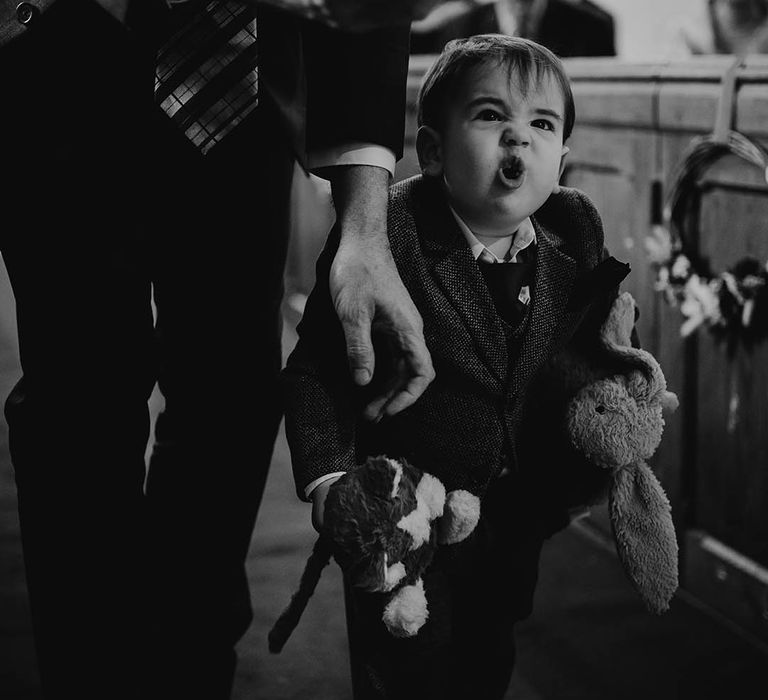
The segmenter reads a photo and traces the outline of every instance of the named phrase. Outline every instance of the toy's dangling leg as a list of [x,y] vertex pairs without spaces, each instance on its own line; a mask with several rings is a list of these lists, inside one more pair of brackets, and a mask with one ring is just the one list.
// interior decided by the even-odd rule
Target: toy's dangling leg
[[398,637],[413,637],[428,619],[428,610],[423,581],[420,577],[415,584],[404,586],[397,591],[386,606],[383,615],[383,620],[390,633]]
[[318,537],[308,559],[297,590],[293,595],[288,605],[273,626],[268,635],[268,643],[270,652],[279,653],[299,621],[306,606],[316,587],[323,569],[331,560],[331,551],[323,537]]

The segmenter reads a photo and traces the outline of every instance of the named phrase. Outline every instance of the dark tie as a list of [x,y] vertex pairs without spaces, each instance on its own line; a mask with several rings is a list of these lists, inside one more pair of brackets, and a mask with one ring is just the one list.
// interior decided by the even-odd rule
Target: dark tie
[[219,142],[258,106],[258,86],[256,14],[254,5],[226,0],[182,3],[174,11],[180,26],[158,53],[156,72],[155,99],[190,140],[204,155]]
[[532,244],[517,254],[517,262],[499,262],[483,255],[478,258],[478,264],[497,310],[502,319],[515,328],[522,319],[528,305],[520,300],[520,292],[524,286],[532,287],[535,267],[535,245]]

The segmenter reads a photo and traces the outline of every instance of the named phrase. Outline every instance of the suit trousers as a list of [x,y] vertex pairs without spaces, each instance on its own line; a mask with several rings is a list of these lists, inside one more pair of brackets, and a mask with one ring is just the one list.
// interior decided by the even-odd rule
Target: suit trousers
[[[288,226],[289,191],[293,162],[287,140],[265,109],[244,124],[204,160],[153,104],[153,47],[126,30],[92,2],[57,3],[25,36],[1,50],[0,75],[7,100],[0,116],[6,182],[0,247],[16,300],[22,377],[6,401],[10,446],[17,487],[22,543],[41,681],[46,698],[228,698],[236,659],[233,647],[252,619],[244,563],[281,415],[274,392],[281,359],[279,314]],[[165,401],[148,470],[145,458],[150,430],[148,399],[157,381]]]
[[543,524],[526,503],[512,476],[504,476],[493,482],[482,502],[480,522],[473,533],[462,543],[439,547],[434,559],[423,578],[429,615],[427,621],[413,638],[396,638],[386,630],[380,616],[389,595],[362,592],[344,583],[354,698],[360,700],[499,700],[503,698],[511,680],[516,656],[514,624],[530,615],[538,573],[539,556],[545,536]]

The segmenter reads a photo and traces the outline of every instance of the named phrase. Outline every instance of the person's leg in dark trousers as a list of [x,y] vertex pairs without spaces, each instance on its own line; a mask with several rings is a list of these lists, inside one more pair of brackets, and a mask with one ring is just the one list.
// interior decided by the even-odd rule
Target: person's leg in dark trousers
[[440,547],[424,579],[429,615],[428,620],[415,637],[404,639],[393,637],[384,626],[380,616],[388,596],[361,592],[347,586],[345,591],[354,699],[363,700],[502,700],[510,683],[516,657],[514,623],[530,615],[542,541],[541,528],[535,515],[530,516],[520,489],[514,487],[512,479],[507,477],[493,484],[483,500],[483,516],[476,530],[464,543]]
[[472,553],[456,572],[453,580],[454,600],[454,638],[452,666],[462,670],[452,686],[453,698],[470,698],[480,700],[502,700],[510,683],[516,662],[515,624],[531,615],[538,572],[540,555],[544,538],[540,515],[531,505],[530,490],[525,488],[511,476],[504,476],[492,483],[482,501],[483,514]]
[[438,567],[432,567],[423,578],[428,604],[429,618],[416,636],[409,638],[397,638],[387,630],[382,620],[382,611],[389,598],[387,594],[366,593],[345,584],[345,600],[350,651],[353,693],[354,700],[446,700],[450,698],[453,680],[450,667],[453,632],[453,592],[445,572]]
[[205,157],[191,154],[186,172],[177,172],[175,183],[184,192],[165,223],[172,243],[157,274],[155,294],[163,362],[160,384],[166,405],[158,420],[147,485],[158,564],[157,640],[162,648],[157,690],[159,698],[191,691],[210,700],[229,697],[236,661],[234,646],[250,624],[252,613],[244,565],[282,414],[276,382],[281,365],[281,309],[293,156],[281,131],[261,108]]
[[143,663],[144,512],[143,507],[144,454],[148,435],[147,401],[154,382],[153,335],[145,233],[148,173],[149,113],[152,106],[152,55],[129,39],[124,29],[94,3],[59,3],[36,21],[29,33],[0,52],[0,78],[5,96],[0,123],[3,140],[4,203],[0,245],[16,298],[22,377],[6,402],[12,460],[16,475],[22,541],[41,681],[46,698],[113,698],[142,697],[137,687]]

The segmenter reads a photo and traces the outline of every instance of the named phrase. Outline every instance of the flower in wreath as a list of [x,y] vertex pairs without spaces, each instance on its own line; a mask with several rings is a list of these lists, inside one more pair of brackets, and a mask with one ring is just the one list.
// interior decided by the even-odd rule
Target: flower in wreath
[[[707,169],[724,155],[732,154],[760,168],[768,181],[768,149],[738,132],[720,125],[710,134],[694,138],[687,147],[671,179],[666,201],[661,212],[662,223],[654,224],[645,242],[648,259],[656,273],[655,289],[662,294],[668,304],[679,308],[684,318],[680,335],[688,336],[699,327],[705,326],[719,339],[725,339],[730,353],[741,343],[749,344],[768,337],[768,266],[751,257],[742,258],[729,270],[718,273],[711,270],[708,261],[699,257],[690,242],[698,240],[699,217],[695,215],[700,207],[701,189],[699,182]],[[735,79],[736,72],[730,72],[729,79]]]
[[661,225],[657,224],[652,226],[650,235],[646,237],[645,242],[646,253],[649,260],[653,265],[663,266],[667,265],[671,259],[673,253],[672,238],[668,229]]
[[682,295],[681,312],[686,319],[680,329],[681,336],[686,337],[703,324],[709,326],[717,326],[724,321],[720,310],[719,293],[721,284],[719,280],[706,280],[695,274],[691,274],[685,283]]
[[672,283],[685,284],[691,275],[692,271],[692,266],[690,260],[686,255],[679,253],[675,257],[670,268],[669,273]]
[[768,287],[768,264],[763,266],[756,258],[747,257],[741,260],[730,270],[721,274],[723,282],[720,290],[719,299],[721,311],[728,324],[741,327],[748,330],[753,329],[757,326],[765,327],[765,317],[768,312],[766,308]]

